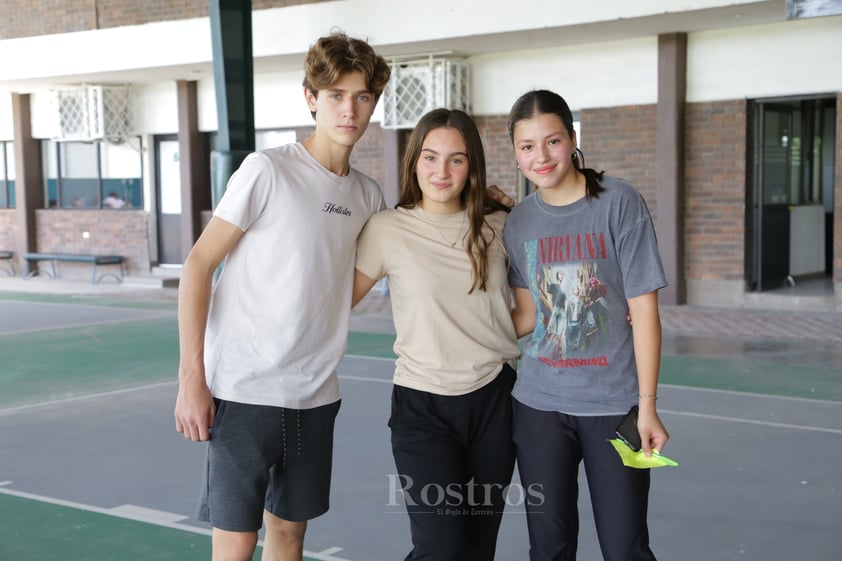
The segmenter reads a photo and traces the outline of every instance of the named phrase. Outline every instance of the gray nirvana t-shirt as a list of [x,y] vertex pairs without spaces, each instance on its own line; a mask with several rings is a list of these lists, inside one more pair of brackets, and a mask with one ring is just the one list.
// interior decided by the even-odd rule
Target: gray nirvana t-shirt
[[569,205],[553,206],[542,201],[539,191],[530,195],[513,210],[506,223],[504,238],[510,261],[509,280],[511,286],[529,289],[537,308],[535,331],[521,341],[523,351],[513,396],[532,408],[578,415],[624,414],[637,401],[638,387],[631,328],[627,320],[627,299],[659,289],[667,285],[649,212],[643,197],[626,182],[606,176],[601,183],[606,190],[590,200],[584,198]]

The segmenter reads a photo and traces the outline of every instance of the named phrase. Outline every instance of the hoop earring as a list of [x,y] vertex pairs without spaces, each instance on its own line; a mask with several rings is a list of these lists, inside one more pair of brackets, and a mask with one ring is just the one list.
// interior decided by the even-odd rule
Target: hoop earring
[[577,147],[571,155],[572,161],[576,164],[578,164],[577,168],[581,169],[585,167],[585,160],[583,152]]

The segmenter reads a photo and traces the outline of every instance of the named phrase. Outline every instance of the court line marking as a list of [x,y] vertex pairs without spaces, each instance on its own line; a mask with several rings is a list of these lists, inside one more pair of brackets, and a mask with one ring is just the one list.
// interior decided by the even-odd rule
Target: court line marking
[[8,335],[15,335],[33,333],[44,333],[92,326],[96,326],[135,322],[158,319],[167,319],[176,316],[171,313],[165,313],[163,314],[149,315],[142,317],[113,319],[111,320],[102,320],[91,322],[78,323],[55,326],[45,328],[41,327],[36,327],[11,331],[4,331],[0,330],[0,337]]
[[0,416],[4,416],[10,414],[37,408],[76,402],[92,399],[96,399],[151,389],[154,389],[165,386],[178,384],[177,380],[163,382],[103,392],[40,402],[4,408],[0,408]]
[[392,385],[394,381],[390,378],[386,379],[380,378],[373,378],[360,376],[346,375],[340,375],[339,377],[342,379],[346,379],[350,380],[370,382],[381,383]]
[[[3,480],[0,484],[0,494],[8,495],[35,501],[104,515],[172,529],[209,536],[213,533],[210,529],[180,523],[177,521],[188,519],[189,517],[133,505],[123,505],[109,509],[81,503],[15,490],[8,487],[12,482]],[[320,561],[352,561],[348,559],[333,556],[333,554],[343,550],[343,548],[334,546],[319,552],[304,551],[304,556]],[[257,544],[263,546],[262,540]]]
[[[658,412],[674,415],[732,422],[779,428],[836,434],[842,434],[842,429],[816,426],[791,424],[759,420],[673,410],[662,409]],[[0,417],[15,413],[45,406],[58,405],[91,399],[95,399],[139,391],[158,388],[178,384],[177,380],[159,383],[63,399],[11,407],[4,409],[0,409]],[[707,388],[698,388],[690,386],[675,386],[665,384],[662,386],[692,391],[709,391],[730,394],[737,396],[748,395],[753,397],[772,398],[812,403],[818,401],[828,404],[842,406],[842,403],[829,401],[813,400],[805,398],[758,394],[728,390],[719,390]],[[339,375],[340,379],[389,384],[393,383],[391,378],[383,379],[349,375]],[[351,357],[369,360],[384,360],[380,357]]]
[[396,357],[382,357],[359,355],[347,354],[343,356],[346,358],[365,360],[369,360],[384,361],[395,362]]
[[770,394],[765,394],[754,392],[721,389],[690,386],[686,386],[670,384],[659,384],[659,387],[663,387],[680,390],[690,390],[726,394],[754,397],[768,399],[772,398],[793,401],[799,401],[813,404],[818,403],[830,405],[842,406],[842,402],[838,401],[815,398],[802,397],[798,396],[785,396]]
[[834,434],[842,434],[842,429],[838,429],[805,425],[800,425],[767,421],[733,417],[699,413],[669,410],[659,410],[659,413],[716,420],[772,427],[817,432],[822,432]]
[[[660,383],[659,387],[681,390],[711,392],[740,396],[747,396],[765,399],[776,399],[801,402],[814,404],[818,403],[827,405],[842,406],[842,402],[838,401],[816,398],[793,396],[786,396],[745,391],[729,390],[691,386],[687,386],[672,384],[666,384]],[[362,355],[345,354],[345,358],[349,358],[361,360],[366,360],[387,361],[394,362],[396,357],[373,357]],[[364,381],[374,381],[378,382],[383,381],[378,379],[361,377],[355,377],[347,375],[340,375],[340,378],[357,379]]]
[[[0,416],[11,414],[37,408],[63,404],[109,397],[139,391],[143,391],[178,384],[178,380],[171,380],[169,381],[156,383],[91,394],[70,397],[61,399],[51,400],[5,408],[0,407]],[[340,378],[345,379],[393,384],[391,379],[382,379],[352,376],[348,375],[339,375]],[[358,358],[368,358],[366,357],[355,357]],[[373,357],[374,360],[379,357]]]
[[110,305],[90,303],[74,302],[48,302],[17,300],[8,300],[0,297],[0,305],[5,304],[10,304],[13,306],[20,304],[27,306],[42,307],[48,308],[57,306],[73,308],[81,308],[105,310],[151,311],[177,313],[177,309],[165,308],[149,308],[124,305]]

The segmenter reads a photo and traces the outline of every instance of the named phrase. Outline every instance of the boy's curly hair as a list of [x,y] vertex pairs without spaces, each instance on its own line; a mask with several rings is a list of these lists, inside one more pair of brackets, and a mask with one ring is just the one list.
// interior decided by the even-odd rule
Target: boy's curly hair
[[343,75],[349,72],[358,71],[363,74],[367,88],[378,100],[389,79],[391,70],[384,58],[376,53],[372,47],[364,40],[350,37],[342,32],[335,32],[320,38],[311,47],[305,59],[305,77],[302,84],[313,93],[329,88]]

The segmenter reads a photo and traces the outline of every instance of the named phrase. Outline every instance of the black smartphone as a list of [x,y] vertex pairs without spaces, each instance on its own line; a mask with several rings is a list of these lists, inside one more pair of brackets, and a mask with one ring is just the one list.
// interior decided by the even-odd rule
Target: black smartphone
[[617,427],[615,432],[618,437],[630,447],[633,451],[637,451],[641,449],[641,439],[637,428],[638,406],[633,406]]

